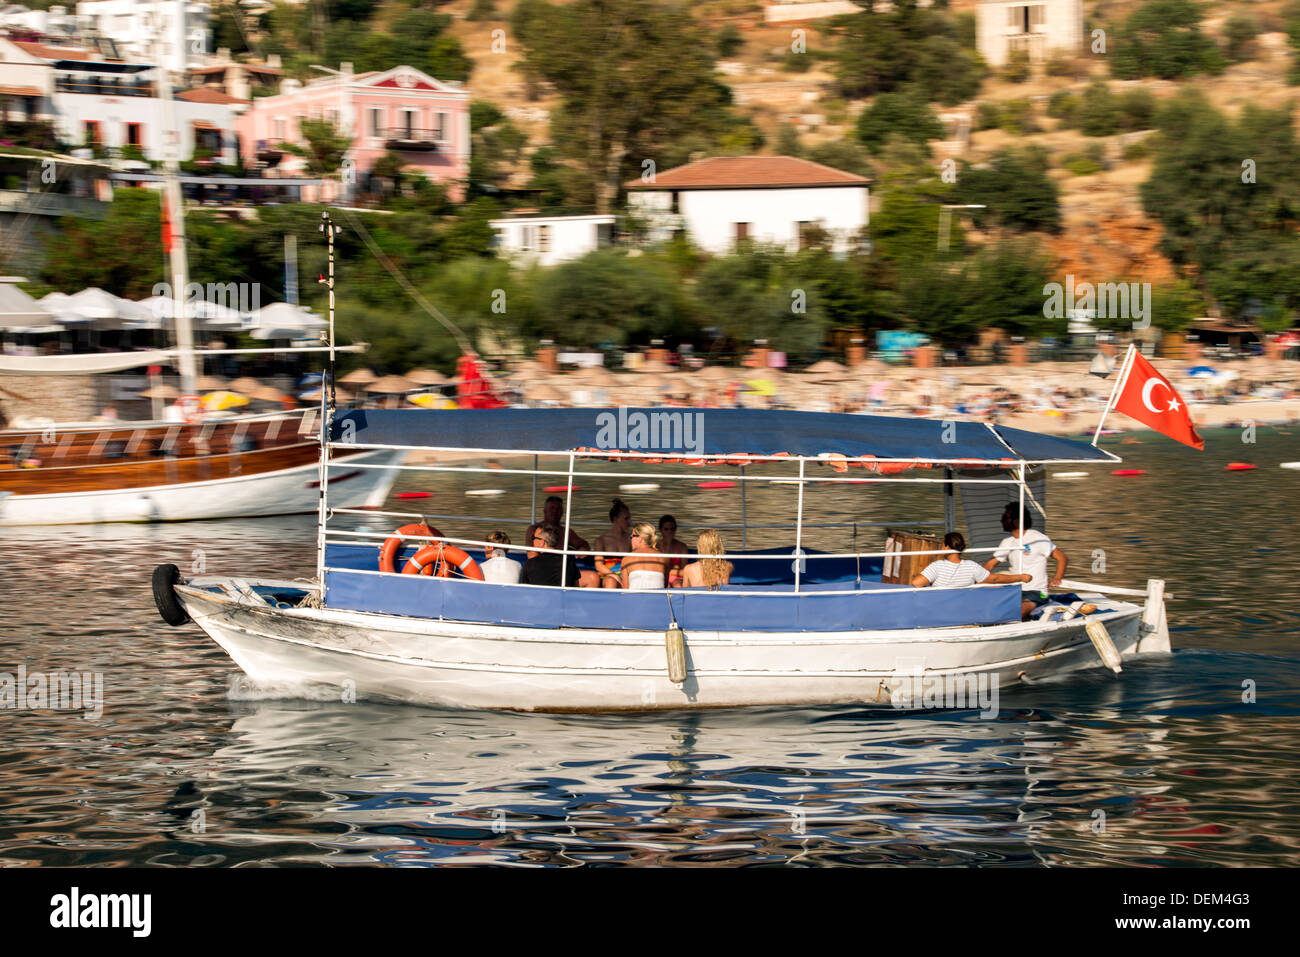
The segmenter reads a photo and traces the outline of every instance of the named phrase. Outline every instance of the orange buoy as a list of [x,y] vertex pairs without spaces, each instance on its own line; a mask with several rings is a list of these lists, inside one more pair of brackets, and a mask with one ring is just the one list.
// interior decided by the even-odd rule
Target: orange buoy
[[1237,471],[1252,470],[1257,468],[1255,464],[1236,462],[1232,462],[1225,465],[1225,470]]
[[403,536],[440,537],[444,534],[434,527],[418,523],[405,525],[396,530],[393,535],[386,539],[380,551],[379,566],[381,571],[392,573],[397,571],[395,564],[396,557],[405,542]]
[[1115,470],[1110,474],[1117,476],[1137,476],[1146,474],[1145,470],[1135,469],[1123,469],[1119,470]]
[[737,483],[729,481],[715,481],[713,482],[704,482],[698,483],[698,487],[704,489],[719,489],[735,487]]

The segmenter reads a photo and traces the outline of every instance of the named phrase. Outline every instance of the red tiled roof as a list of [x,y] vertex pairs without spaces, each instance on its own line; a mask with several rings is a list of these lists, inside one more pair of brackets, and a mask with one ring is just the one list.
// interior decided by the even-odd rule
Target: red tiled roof
[[871,181],[867,178],[806,160],[785,156],[745,156],[741,157],[711,157],[656,174],[655,181],[648,183],[639,178],[624,183],[627,189],[649,190],[676,189],[717,189],[850,186],[867,186]]
[[239,66],[252,73],[259,73],[281,75],[283,71],[279,69],[259,64],[245,63],[228,63],[211,66],[187,69],[187,73],[196,75],[203,74],[212,74],[222,72],[234,66]]
[[81,49],[50,46],[41,43],[28,41],[11,41],[18,47],[31,55],[45,59],[54,60],[66,60],[89,61],[97,59],[95,52]]
[[0,86],[0,95],[38,98],[43,95],[39,89],[32,87]]
[[209,88],[197,88],[176,93],[176,99],[199,103],[218,104],[246,104],[250,101],[234,97],[222,91]]

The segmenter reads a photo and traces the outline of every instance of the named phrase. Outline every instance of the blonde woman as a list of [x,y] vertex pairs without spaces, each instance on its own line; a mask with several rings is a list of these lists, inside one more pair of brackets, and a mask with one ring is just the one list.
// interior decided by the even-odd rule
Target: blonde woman
[[634,554],[623,559],[621,569],[622,585],[625,589],[634,590],[664,589],[666,585],[668,558],[657,551],[659,538],[654,526],[649,523],[639,523],[630,529],[631,550]]
[[734,569],[733,563],[725,559],[706,557],[725,554],[725,547],[717,530],[707,529],[699,535],[697,541],[697,552],[699,560],[686,566],[682,573],[682,587],[707,587],[712,588],[729,583],[730,577]]

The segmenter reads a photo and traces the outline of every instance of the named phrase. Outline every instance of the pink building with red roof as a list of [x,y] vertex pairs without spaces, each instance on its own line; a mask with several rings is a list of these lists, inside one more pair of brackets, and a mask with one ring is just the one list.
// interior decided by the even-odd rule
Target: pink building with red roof
[[304,84],[286,79],[278,95],[253,99],[252,106],[236,122],[245,162],[260,161],[284,176],[314,176],[305,160],[284,152],[279,146],[288,143],[306,145],[299,130],[303,119],[326,120],[353,140],[344,162],[352,172],[343,177],[366,191],[370,169],[389,150],[402,157],[405,171],[418,173],[446,185],[452,198],[460,201],[469,172],[470,150],[469,92],[460,86],[441,82],[414,68],[403,66],[380,73],[352,74],[348,63],[342,71]]

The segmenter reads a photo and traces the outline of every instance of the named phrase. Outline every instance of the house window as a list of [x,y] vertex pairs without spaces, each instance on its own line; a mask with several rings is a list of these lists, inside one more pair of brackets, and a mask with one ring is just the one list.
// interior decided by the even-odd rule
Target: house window
[[383,133],[382,126],[382,110],[379,108],[369,108],[370,126],[370,135],[377,138],[381,137]]
[[136,147],[142,147],[143,143],[142,130],[142,124],[137,122],[129,122],[125,124],[125,141],[126,145]]
[[283,118],[275,118],[272,123],[273,131],[273,138],[280,141],[285,140],[286,130],[286,120]]
[[332,127],[336,129],[339,127],[339,112],[335,109],[330,109],[325,112],[325,117]]
[[84,121],[85,142],[97,146],[102,145],[101,127],[99,121]]
[[403,133],[406,140],[413,140],[416,127],[416,110],[412,109],[403,109]]
[[538,251],[544,253],[549,252],[550,248],[550,225],[538,225],[537,230],[537,247]]
[[303,137],[303,123],[307,118],[306,114],[300,113],[296,115],[297,125],[297,132],[299,137]]
[[798,249],[807,249],[811,244],[812,239],[820,230],[820,226],[818,222],[814,221],[799,221],[796,225],[796,231],[798,239]]
[[751,224],[747,222],[733,223],[734,239],[737,244],[741,243],[749,239],[750,235],[750,230]]
[[1036,5],[1013,6],[1007,8],[1008,18],[1007,26],[1014,32],[1023,34],[1040,32],[1045,22],[1045,5],[1035,4]]
[[532,225],[521,226],[521,242],[520,249],[525,252],[534,250],[537,246],[538,240],[537,227]]
[[448,115],[444,112],[438,112],[436,115],[435,134],[435,139],[439,142],[445,142],[447,138],[446,132],[447,130],[447,121]]

